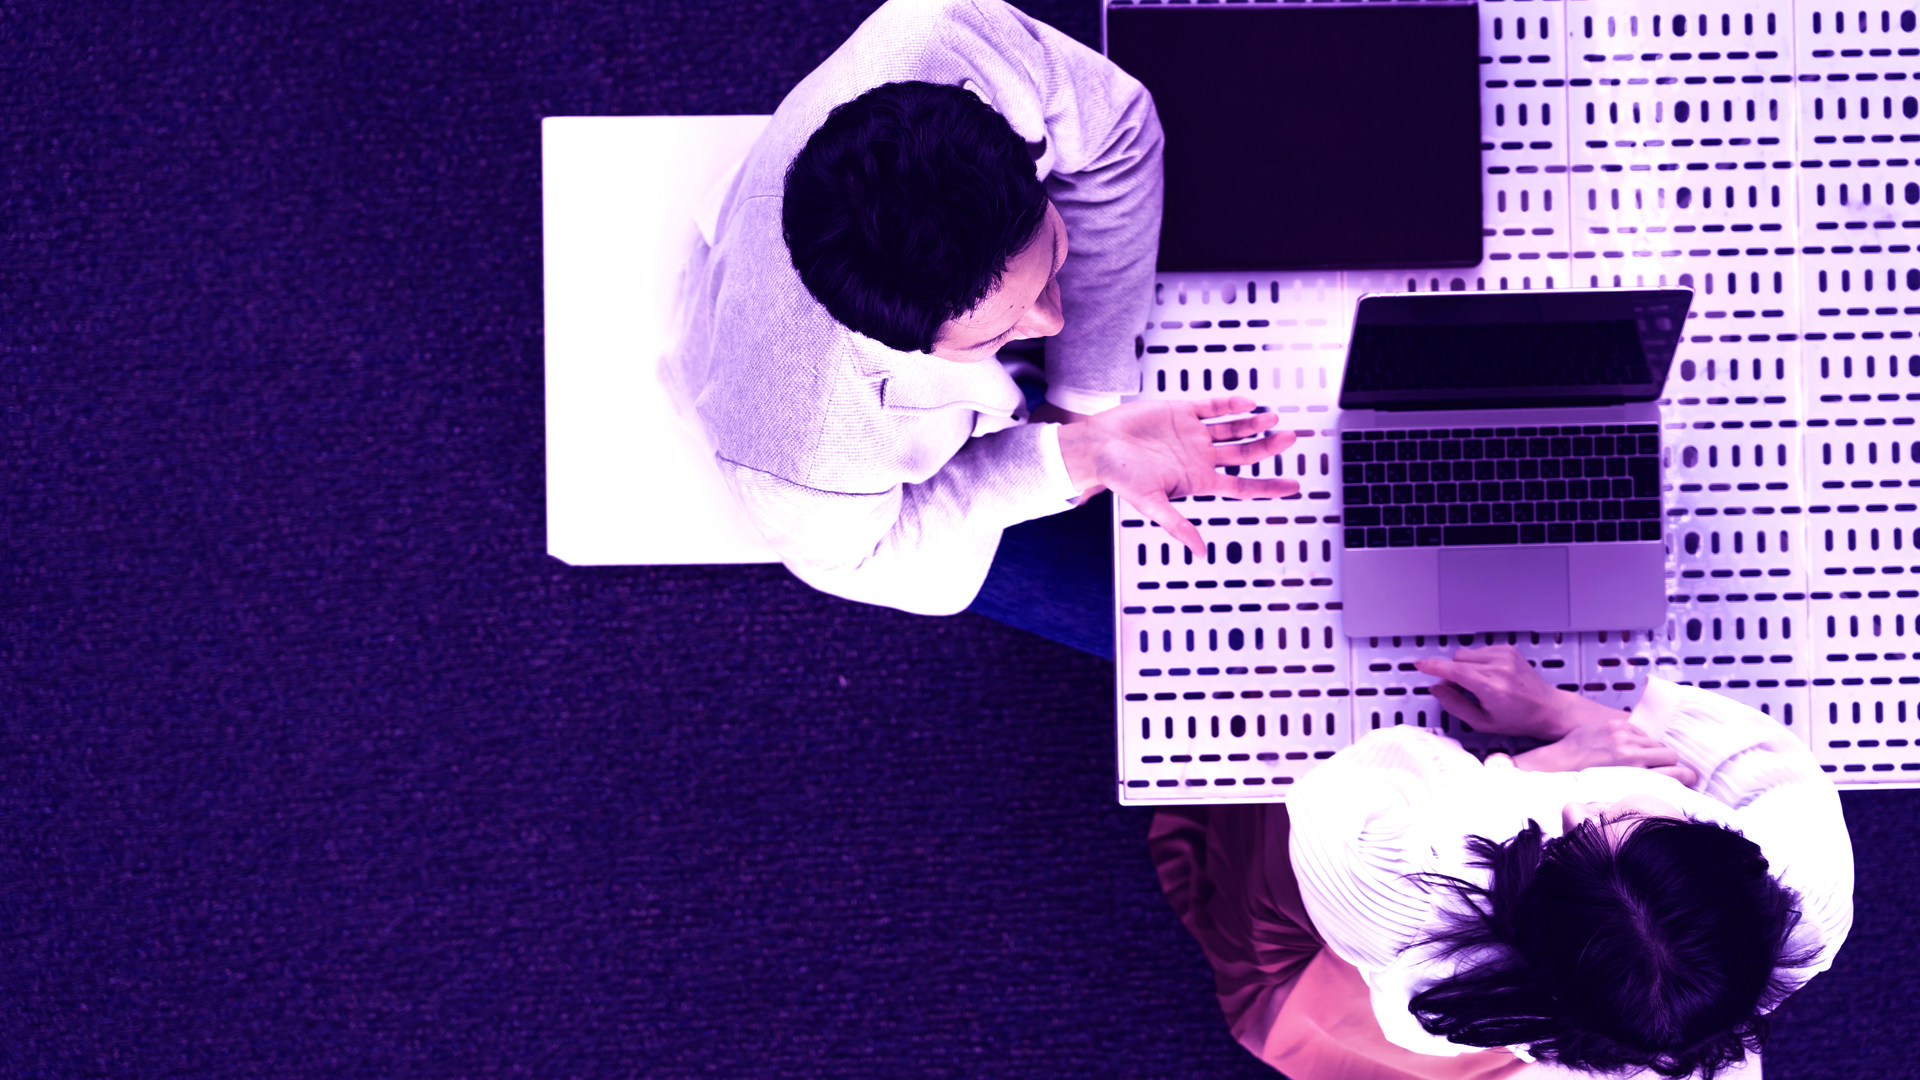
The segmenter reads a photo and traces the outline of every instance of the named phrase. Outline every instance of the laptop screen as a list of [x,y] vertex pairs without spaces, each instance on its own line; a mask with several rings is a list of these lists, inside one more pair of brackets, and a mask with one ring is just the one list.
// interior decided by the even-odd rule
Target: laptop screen
[[1472,292],[1364,296],[1359,302],[1340,397],[1341,408],[1402,409],[1508,408],[1547,405],[1600,405],[1653,400],[1661,394],[1693,293],[1684,289],[1602,290],[1492,294]]

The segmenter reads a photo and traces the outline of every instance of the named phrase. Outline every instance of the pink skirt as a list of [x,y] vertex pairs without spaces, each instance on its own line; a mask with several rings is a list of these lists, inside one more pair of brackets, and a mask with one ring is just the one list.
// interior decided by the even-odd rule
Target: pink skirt
[[1368,988],[1359,971],[1328,950],[1305,910],[1288,854],[1289,820],[1285,804],[1179,807],[1156,813],[1149,835],[1150,851],[1164,891],[1180,920],[1199,942],[1215,973],[1217,994],[1233,1037],[1260,1059],[1294,1080],[1503,1080],[1530,1067],[1505,1050],[1483,1050],[1452,1057],[1417,1054],[1387,1041],[1373,1015]]

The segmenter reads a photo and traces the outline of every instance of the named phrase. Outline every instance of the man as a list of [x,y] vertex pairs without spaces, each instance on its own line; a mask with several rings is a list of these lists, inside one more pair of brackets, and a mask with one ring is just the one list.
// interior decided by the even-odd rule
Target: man
[[[891,0],[789,95],[725,189],[687,272],[686,332],[670,371],[706,429],[723,472],[749,516],[796,576],[827,593],[924,614],[955,614],[976,597],[1007,527],[1058,512],[1107,487],[1197,551],[1200,534],[1167,500],[1172,495],[1216,493],[1245,498],[1291,494],[1294,483],[1220,475],[1214,466],[1253,463],[1285,448],[1287,435],[1237,443],[1273,427],[1270,414],[1207,426],[1200,419],[1252,408],[1251,400],[1118,405],[1139,387],[1137,336],[1148,315],[1162,199],[1161,131],[1146,89],[1102,57],[998,0]],[[994,357],[1008,341],[1047,336],[1048,402],[1029,419],[1019,389]]]

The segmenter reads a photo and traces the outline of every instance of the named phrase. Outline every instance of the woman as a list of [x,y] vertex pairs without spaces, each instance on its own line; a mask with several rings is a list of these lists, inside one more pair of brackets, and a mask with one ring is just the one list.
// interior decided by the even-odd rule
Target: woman
[[1370,733],[1301,779],[1284,805],[1181,808],[1156,815],[1149,840],[1165,893],[1214,966],[1219,997],[1236,1040],[1294,1080],[1493,1080],[1532,1070],[1709,1077],[1761,1047],[1768,1011],[1830,963],[1851,926],[1852,855],[1837,794],[1800,738],[1761,713],[1712,693],[1651,678],[1631,716],[1545,684],[1514,648],[1497,646],[1419,662],[1443,707],[1478,730],[1550,740],[1530,752],[1477,761],[1456,742],[1426,729],[1399,727]]

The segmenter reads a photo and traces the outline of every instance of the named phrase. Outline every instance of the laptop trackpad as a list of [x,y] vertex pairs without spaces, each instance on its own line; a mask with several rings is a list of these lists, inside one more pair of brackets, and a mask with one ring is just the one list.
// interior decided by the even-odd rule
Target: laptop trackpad
[[1507,548],[1447,549],[1440,550],[1440,623],[1445,631],[1467,631],[1564,628],[1569,625],[1569,592],[1566,548],[1562,547],[1511,547]]

